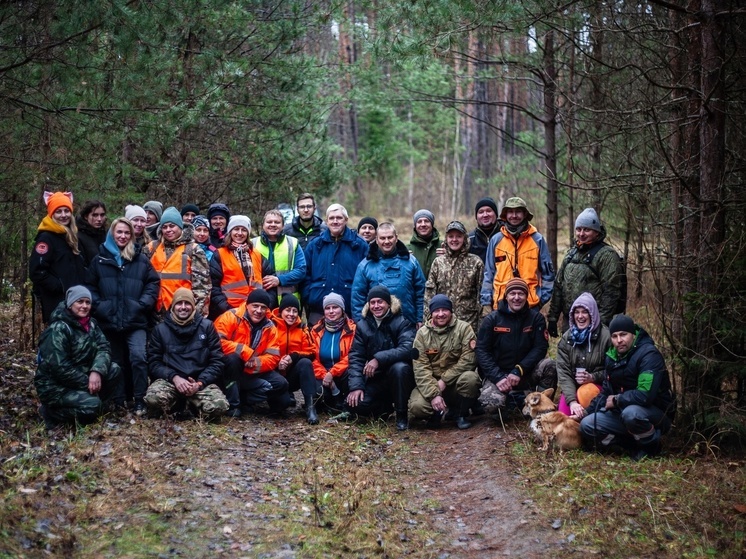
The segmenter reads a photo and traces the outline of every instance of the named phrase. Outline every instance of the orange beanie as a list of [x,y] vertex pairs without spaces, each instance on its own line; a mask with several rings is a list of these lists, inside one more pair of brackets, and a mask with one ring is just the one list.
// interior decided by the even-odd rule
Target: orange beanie
[[73,197],[71,192],[55,192],[53,193],[45,192],[44,195],[45,202],[47,206],[47,213],[49,217],[52,217],[55,211],[62,207],[68,207],[72,213],[73,211],[73,203],[72,205]]

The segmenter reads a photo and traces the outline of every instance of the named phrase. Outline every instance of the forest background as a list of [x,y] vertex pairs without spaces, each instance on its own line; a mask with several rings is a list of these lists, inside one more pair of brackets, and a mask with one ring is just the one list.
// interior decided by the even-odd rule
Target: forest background
[[157,199],[169,204],[224,202],[257,219],[266,210],[310,190],[321,202],[340,201],[354,214],[400,219],[425,206],[433,211],[441,227],[452,217],[471,218],[475,201],[490,195],[501,205],[508,196],[521,195],[528,203],[558,265],[571,241],[574,216],[589,205],[600,211],[611,241],[626,256],[631,309],[643,309],[669,358],[681,404],[680,424],[720,444],[746,441],[746,326],[746,235],[744,231],[746,134],[746,8],[737,0],[558,1],[444,0],[393,2],[385,0],[145,1],[40,1],[6,2],[0,8],[0,207],[0,287],[4,301],[20,295],[20,344],[32,347],[27,258],[43,208],[43,190],[72,190],[78,203],[93,197],[105,200],[113,217],[127,204]]

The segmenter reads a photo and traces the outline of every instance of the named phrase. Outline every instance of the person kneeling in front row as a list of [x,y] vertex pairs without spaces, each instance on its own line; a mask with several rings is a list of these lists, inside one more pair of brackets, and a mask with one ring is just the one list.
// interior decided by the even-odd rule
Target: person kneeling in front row
[[619,315],[611,321],[609,328],[613,347],[607,354],[605,369],[605,379],[600,393],[591,403],[587,410],[589,414],[581,420],[581,432],[586,442],[601,451],[613,445],[619,445],[630,450],[634,460],[656,455],[660,452],[660,437],[669,431],[675,414],[675,401],[664,359],[647,332],[626,315]]
[[191,290],[179,287],[174,294],[169,314],[152,332],[148,349],[148,363],[150,376],[153,382],[149,387],[144,400],[152,415],[184,410],[187,404],[195,414],[210,421],[225,414],[229,407],[227,399],[216,383],[221,379],[223,372],[223,355],[218,334],[211,321],[196,313],[196,300]]

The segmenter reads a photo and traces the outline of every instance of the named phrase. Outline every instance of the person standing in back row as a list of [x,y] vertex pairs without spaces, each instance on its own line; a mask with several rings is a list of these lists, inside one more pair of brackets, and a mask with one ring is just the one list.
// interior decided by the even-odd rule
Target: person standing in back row
[[425,277],[429,276],[430,270],[433,262],[437,256],[443,255],[445,251],[441,246],[438,230],[435,227],[435,218],[433,213],[426,209],[420,209],[414,214],[413,218],[414,230],[408,248],[413,254],[419,263]]
[[626,298],[622,285],[625,274],[623,263],[615,249],[606,243],[606,230],[593,208],[585,208],[577,218],[575,224],[575,245],[566,255],[559,269],[554,288],[548,315],[548,331],[552,337],[558,337],[560,333],[558,329],[559,318],[563,317],[563,332],[568,328],[570,307],[580,294],[585,292],[590,293],[597,302],[601,321],[605,325],[609,325],[614,315],[625,310],[619,307],[620,301]]
[[299,195],[296,202],[296,207],[298,215],[288,224],[284,228],[282,232],[286,235],[297,238],[300,246],[304,251],[309,242],[320,235],[328,226],[315,214],[316,208],[315,200],[313,195],[307,192]]
[[528,286],[528,306],[533,309],[539,309],[550,300],[555,278],[555,273],[548,247],[543,237],[530,222],[534,216],[528,209],[525,201],[517,196],[507,200],[499,217],[505,222],[500,232],[491,237],[486,254],[484,278],[480,296],[480,301],[483,308],[483,316],[498,308],[498,304],[504,299],[506,286],[512,279],[522,278]]

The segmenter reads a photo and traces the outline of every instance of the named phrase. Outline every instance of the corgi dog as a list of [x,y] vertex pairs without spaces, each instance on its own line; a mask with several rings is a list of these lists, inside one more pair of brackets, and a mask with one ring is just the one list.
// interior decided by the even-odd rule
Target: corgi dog
[[530,427],[537,439],[542,442],[541,450],[548,450],[551,442],[561,450],[567,450],[580,448],[582,444],[579,423],[558,411],[552,399],[555,390],[550,388],[540,392],[532,392],[526,396],[523,414],[532,418]]

